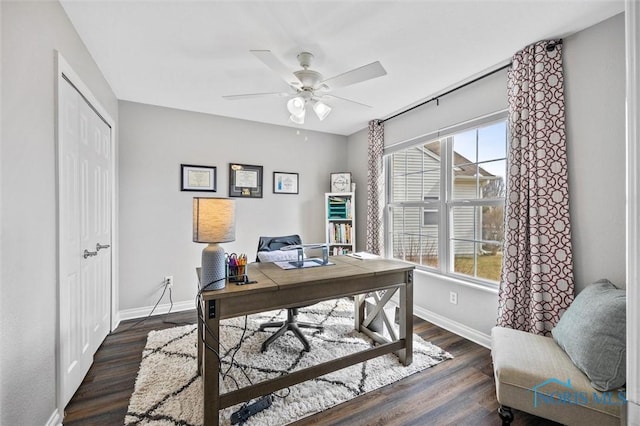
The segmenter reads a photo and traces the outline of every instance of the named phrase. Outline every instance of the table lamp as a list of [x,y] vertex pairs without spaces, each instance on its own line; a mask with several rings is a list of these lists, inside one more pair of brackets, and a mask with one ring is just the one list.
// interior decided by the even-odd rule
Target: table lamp
[[203,250],[202,255],[201,288],[215,290],[224,288],[226,284],[226,273],[225,250],[217,244],[235,240],[235,200],[223,198],[216,198],[194,197],[193,202],[193,242],[209,243]]

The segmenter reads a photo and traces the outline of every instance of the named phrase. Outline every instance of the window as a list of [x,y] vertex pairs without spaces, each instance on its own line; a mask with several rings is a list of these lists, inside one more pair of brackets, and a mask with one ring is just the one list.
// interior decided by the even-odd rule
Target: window
[[506,114],[501,114],[498,118],[494,116],[490,122],[484,119],[478,124],[467,126],[444,136],[421,139],[419,143],[401,147],[386,156],[388,188],[387,219],[386,223],[388,256],[411,262],[428,269],[484,283],[499,281],[502,261],[502,244],[504,237],[504,214],[507,136]]
[[[430,208],[423,208],[423,222],[422,226],[424,227],[437,225],[439,221],[439,216],[438,209]],[[437,197],[424,197],[425,201],[433,201],[437,200]]]

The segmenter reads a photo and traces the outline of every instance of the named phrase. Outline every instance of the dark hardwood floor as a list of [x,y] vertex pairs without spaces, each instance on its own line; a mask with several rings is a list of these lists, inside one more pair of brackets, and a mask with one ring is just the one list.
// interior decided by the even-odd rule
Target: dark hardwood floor
[[[296,422],[295,425],[487,425],[500,425],[489,350],[421,319],[414,317],[414,331],[426,340],[450,352],[455,358],[323,412]],[[132,328],[136,320],[123,322],[116,331],[108,336],[96,354],[93,365],[82,384],[66,408],[63,425],[122,425],[133,389],[148,331],[172,327],[177,324],[196,323],[196,315],[194,311],[152,317]],[[552,422],[514,410],[515,417],[514,426],[527,425],[557,425]]]

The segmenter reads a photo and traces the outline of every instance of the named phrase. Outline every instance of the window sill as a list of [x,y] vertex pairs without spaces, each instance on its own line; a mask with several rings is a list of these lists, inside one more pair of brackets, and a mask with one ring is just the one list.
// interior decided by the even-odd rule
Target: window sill
[[424,269],[416,265],[415,273],[422,275],[432,278],[437,278],[438,280],[457,285],[482,291],[498,295],[498,283],[494,284],[488,283],[485,284],[463,279],[449,275],[442,274],[434,271]]

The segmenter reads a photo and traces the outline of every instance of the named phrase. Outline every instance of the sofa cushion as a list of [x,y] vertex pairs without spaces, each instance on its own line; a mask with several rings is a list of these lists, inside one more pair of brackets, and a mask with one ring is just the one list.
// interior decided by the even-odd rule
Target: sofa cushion
[[576,366],[588,376],[593,387],[600,391],[607,391],[619,388],[626,383],[626,290],[619,289],[607,280],[601,280],[586,287],[575,299],[552,331],[553,338],[564,350]]

